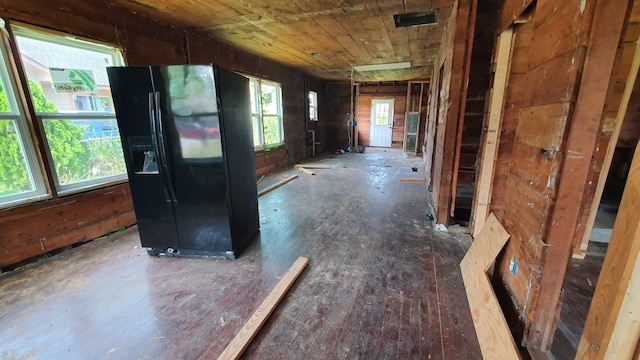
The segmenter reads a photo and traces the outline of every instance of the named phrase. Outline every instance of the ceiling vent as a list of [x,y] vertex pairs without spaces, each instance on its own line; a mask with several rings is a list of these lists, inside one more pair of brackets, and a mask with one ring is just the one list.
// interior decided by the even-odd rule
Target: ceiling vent
[[397,14],[393,15],[396,28],[412,26],[425,25],[430,25],[437,24],[438,20],[439,9],[431,9],[429,10],[409,13]]

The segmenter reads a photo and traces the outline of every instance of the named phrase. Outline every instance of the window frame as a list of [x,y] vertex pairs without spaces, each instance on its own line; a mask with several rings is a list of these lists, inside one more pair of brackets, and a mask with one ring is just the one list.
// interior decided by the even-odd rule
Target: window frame
[[316,121],[316,123],[319,119],[318,112],[318,93],[315,91],[309,91],[308,95],[309,105],[309,120],[312,121]]
[[[32,190],[10,195],[4,196],[0,198],[0,209],[45,199],[51,197],[46,185],[45,178],[42,172],[41,163],[36,150],[31,131],[23,105],[19,99],[20,94],[17,81],[12,66],[12,62],[2,33],[1,39],[3,40],[0,46],[0,77],[8,104],[11,110],[6,113],[0,113],[0,120],[4,120],[13,121],[17,129],[17,136],[21,146],[25,159],[25,163],[33,188]],[[4,28],[4,21],[0,21],[0,28]]]
[[[254,118],[257,123],[258,133],[256,134],[259,143],[255,145],[255,137],[254,140],[254,150],[261,150],[278,147],[285,143],[283,111],[283,104],[282,85],[277,82],[260,78],[245,75],[253,86],[253,90],[252,97],[256,100],[254,104],[250,104],[252,121],[252,128],[256,128],[254,122]],[[276,114],[264,113],[262,101],[262,84],[274,87],[276,90]],[[265,144],[264,126],[265,120],[264,122],[265,117],[272,117],[277,116],[277,133],[279,141],[277,143],[269,144]],[[260,99],[259,103],[256,101]]]
[[[72,47],[84,50],[100,53],[110,57],[112,63],[108,66],[125,66],[122,49],[116,46],[85,38],[74,36],[64,33],[17,22],[10,24],[14,40],[18,37],[27,38],[59,45]],[[51,152],[46,134],[43,130],[42,140],[45,152],[41,155],[50,162],[50,171],[49,176],[58,196],[63,196],[73,194],[126,182],[129,180],[126,169],[123,173],[65,184],[61,184]],[[39,126],[44,130],[44,121],[61,119],[68,120],[111,120],[116,121],[116,113],[104,111],[85,111],[63,112],[37,112],[34,107],[35,120]],[[24,80],[27,84],[30,81],[21,58],[20,63],[23,67]],[[17,40],[13,42],[19,56],[21,57],[20,46]],[[31,93],[29,92],[24,95],[31,98]]]

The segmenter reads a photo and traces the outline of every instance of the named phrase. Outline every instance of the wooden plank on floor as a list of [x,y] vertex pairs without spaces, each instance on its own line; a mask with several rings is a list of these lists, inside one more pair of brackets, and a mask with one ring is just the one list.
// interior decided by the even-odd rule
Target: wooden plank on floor
[[636,206],[640,203],[640,143],[636,149],[619,209],[607,253],[604,261],[578,350],[576,359],[632,359],[640,338],[640,311],[638,305],[640,294],[640,214]]
[[400,181],[403,182],[413,182],[422,183],[426,182],[426,178],[400,178]]
[[251,342],[263,325],[309,262],[308,258],[304,257],[299,257],[259,307],[218,358],[218,360],[238,359]]
[[484,359],[520,359],[519,352],[486,272],[493,263],[508,240],[510,236],[492,212],[460,264],[464,284],[473,320],[481,350]]
[[315,175],[315,172],[313,172],[301,166],[296,166],[297,169],[309,175]]
[[297,174],[289,177],[264,189],[258,192],[258,196],[261,196],[280,187],[297,178],[299,178]]
[[303,167],[301,168],[312,169],[331,169],[335,167],[340,164],[331,165],[327,164],[296,164],[295,167],[298,168]]

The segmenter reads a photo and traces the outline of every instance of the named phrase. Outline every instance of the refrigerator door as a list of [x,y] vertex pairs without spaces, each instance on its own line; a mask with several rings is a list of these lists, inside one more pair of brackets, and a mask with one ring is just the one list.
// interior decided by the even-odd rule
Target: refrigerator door
[[179,244],[174,213],[172,189],[168,181],[170,175],[159,164],[161,158],[160,149],[156,136],[158,120],[151,74],[149,67],[113,67],[107,69],[125,158],[136,217],[142,245],[160,252],[170,249],[179,249]]
[[215,82],[212,65],[178,65],[152,68],[154,86],[160,96],[157,104],[160,121],[160,133],[166,153],[166,165],[171,171],[176,200],[175,205],[175,213],[180,243],[180,253],[184,255],[227,255],[227,251],[232,250],[226,187],[226,178],[221,139]]

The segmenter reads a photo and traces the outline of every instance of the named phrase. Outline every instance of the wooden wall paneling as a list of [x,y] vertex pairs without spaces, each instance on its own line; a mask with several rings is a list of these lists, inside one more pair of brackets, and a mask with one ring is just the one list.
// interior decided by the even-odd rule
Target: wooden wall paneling
[[500,14],[500,31],[503,31],[512,26],[513,24],[525,11],[535,0],[506,0],[503,5],[502,10]]
[[458,125],[460,120],[461,108],[464,104],[462,96],[465,88],[468,75],[468,33],[473,30],[471,14],[475,14],[477,0],[460,0],[456,4],[443,35],[443,39],[439,57],[444,59],[445,63],[442,86],[440,90],[440,107],[446,111],[440,111],[437,127],[433,173],[433,193],[436,210],[436,223],[448,224],[452,197],[451,192],[454,173],[454,157],[447,155],[455,153]]
[[41,254],[80,242],[96,238],[122,227],[130,226],[136,222],[128,184],[122,184],[107,188],[64,197],[1,211],[0,226],[3,230],[0,236],[0,267],[4,267]]
[[465,122],[465,111],[467,104],[467,96],[469,84],[473,46],[475,35],[477,11],[477,1],[471,1],[470,12],[468,16],[468,22],[466,26],[466,46],[463,72],[464,76],[458,101],[459,101],[458,120],[455,143],[453,155],[452,176],[451,186],[450,190],[451,194],[451,198],[449,202],[449,216],[453,217],[455,208],[457,193],[459,171],[460,155],[462,147],[463,137]]
[[489,112],[484,141],[480,155],[480,162],[474,202],[473,217],[470,226],[470,230],[473,235],[477,236],[482,228],[489,212],[489,204],[491,200],[491,186],[493,182],[495,163],[498,153],[502,114],[502,110],[504,106],[504,99],[505,89],[508,83],[511,54],[511,50],[513,45],[513,28],[510,27],[501,33],[496,48],[496,63],[492,89],[489,99]]
[[638,306],[640,299],[640,214],[637,210],[637,205],[640,201],[640,144],[636,149],[634,158],[622,199],[610,242],[584,328],[576,359],[630,359],[637,355],[636,351],[640,338],[640,314]]
[[517,347],[488,277],[487,272],[506,243],[510,236],[492,213],[460,264],[461,271],[470,308],[482,354],[484,359],[503,359],[508,360],[521,358]]
[[[585,256],[588,244],[602,196],[614,153],[623,124],[627,115],[627,111],[630,100],[633,93],[640,94],[640,83],[636,81],[640,64],[640,42],[636,37],[632,64],[629,64],[629,72],[623,71],[626,75],[624,88],[620,100],[614,99],[610,99],[618,108],[613,131],[608,142],[596,186],[586,222],[582,231],[582,237],[575,237],[581,241],[574,245],[574,257],[581,258]],[[626,68],[622,63],[619,66]]]
[[560,297],[564,277],[571,254],[573,238],[583,194],[583,189],[588,177],[591,158],[594,152],[598,133],[600,129],[608,86],[610,81],[628,5],[626,0],[598,1],[595,6],[588,50],[584,64],[579,92],[565,150],[565,157],[559,183],[556,201],[551,218],[541,270],[540,293],[534,307],[534,317],[527,338],[527,346],[537,350],[545,350],[550,347],[555,329],[555,315],[560,303]]
[[[348,114],[352,111],[350,108],[350,88],[351,86],[349,82],[327,82],[325,85],[325,107],[320,109],[325,113],[325,121],[327,134],[326,139],[326,147],[330,150],[347,148],[348,144],[347,130],[346,123],[349,118]],[[363,127],[357,126],[361,138],[362,136]]]

